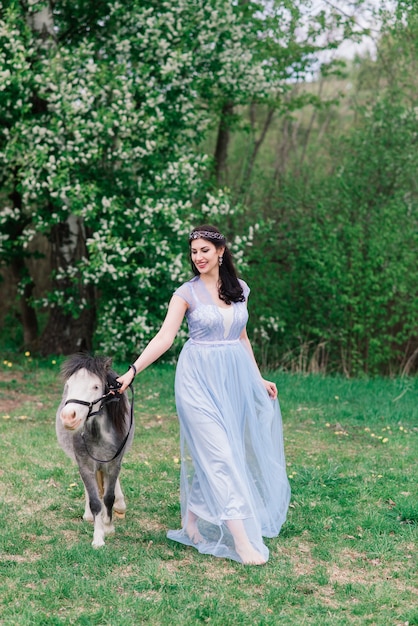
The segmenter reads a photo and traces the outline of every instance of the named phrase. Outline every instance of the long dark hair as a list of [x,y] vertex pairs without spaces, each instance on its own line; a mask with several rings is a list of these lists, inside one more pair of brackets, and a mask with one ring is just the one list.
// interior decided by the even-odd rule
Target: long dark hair
[[[219,269],[220,282],[218,291],[220,299],[227,304],[234,302],[244,302],[245,299],[241,285],[238,279],[237,273],[233,262],[232,255],[226,244],[226,239],[216,227],[205,224],[194,228],[189,237],[190,248],[194,239],[199,238],[205,239],[215,245],[216,249],[224,247],[223,259]],[[189,249],[192,270],[195,276],[199,276],[200,272],[191,259],[191,253]]]

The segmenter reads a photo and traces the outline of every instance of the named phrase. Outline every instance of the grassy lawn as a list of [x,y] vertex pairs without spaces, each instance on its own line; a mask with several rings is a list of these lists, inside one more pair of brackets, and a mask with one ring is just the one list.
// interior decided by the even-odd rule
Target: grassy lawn
[[20,363],[0,362],[0,504],[0,625],[87,625],[137,626],[144,624],[167,626],[206,624],[219,626],[240,625],[418,625],[417,529],[418,525],[417,462],[418,454],[418,379],[347,379],[268,374],[279,386],[284,422],[288,470],[293,493],[288,519],[278,539],[266,540],[272,557],[264,567],[245,567],[237,563],[206,556],[166,539],[166,529],[179,527],[179,469],[178,428],[173,395],[174,367],[161,365],[150,368],[136,379],[136,432],[133,447],[124,460],[121,479],[128,506],[126,518],[115,522],[116,532],[99,551],[92,548],[92,525],[83,521],[83,487],[76,468],[57,445],[54,427],[55,413],[62,391],[58,363],[25,361]]

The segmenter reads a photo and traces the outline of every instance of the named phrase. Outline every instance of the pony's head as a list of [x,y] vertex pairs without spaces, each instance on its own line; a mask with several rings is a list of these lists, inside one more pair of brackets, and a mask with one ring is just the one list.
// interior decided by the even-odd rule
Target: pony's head
[[[80,429],[90,414],[100,409],[102,399],[109,391],[109,386],[118,375],[111,368],[111,359],[107,357],[94,357],[88,354],[81,353],[70,356],[61,366],[61,373],[65,383],[64,394],[64,405],[60,413],[60,418],[64,427],[68,430],[75,431]],[[107,413],[119,430],[123,430],[125,416],[127,408],[127,401],[123,393],[116,402],[107,405]]]

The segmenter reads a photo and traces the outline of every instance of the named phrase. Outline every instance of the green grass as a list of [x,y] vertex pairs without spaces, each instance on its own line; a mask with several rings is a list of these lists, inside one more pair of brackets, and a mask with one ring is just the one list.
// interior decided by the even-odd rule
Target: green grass
[[200,555],[197,551],[166,540],[166,529],[179,527],[179,468],[178,429],[173,396],[174,367],[159,365],[148,369],[136,379],[136,433],[133,448],[125,458],[121,478],[128,506],[127,517],[115,522],[116,532],[99,551],[92,548],[92,525],[83,521],[83,488],[76,468],[57,446],[54,428],[55,412],[62,390],[57,363],[32,361],[28,358],[16,364],[0,363],[0,506],[0,625],[57,625],[166,626],[209,624],[218,626],[241,625],[377,625],[418,624],[417,561],[418,496],[417,487],[418,428],[418,379],[373,379],[355,380],[270,374],[279,385],[284,422],[286,451],[292,496],[288,519],[277,539],[266,540],[272,556],[264,567],[244,567],[237,563]]

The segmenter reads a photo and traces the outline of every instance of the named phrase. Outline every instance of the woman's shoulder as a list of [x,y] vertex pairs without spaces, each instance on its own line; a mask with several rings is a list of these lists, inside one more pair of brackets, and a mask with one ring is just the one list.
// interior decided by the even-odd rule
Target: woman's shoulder
[[247,300],[247,298],[251,290],[247,283],[242,279],[240,278],[238,278],[239,283],[243,291],[244,296]]
[[192,278],[184,282],[177,287],[176,290],[179,289],[190,289],[192,288],[194,283],[195,283],[199,280],[199,276],[193,276]]
[[194,283],[198,280],[199,276],[195,276],[187,281],[183,283],[174,290],[174,294],[184,299],[190,303],[191,296],[193,291],[193,287]]

